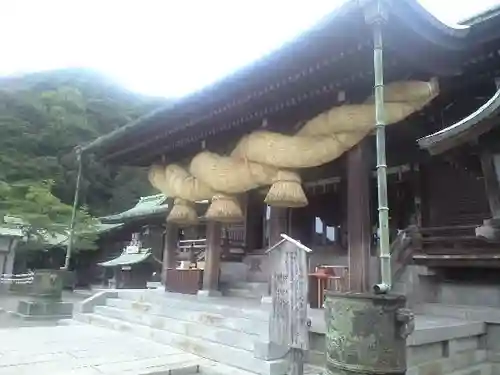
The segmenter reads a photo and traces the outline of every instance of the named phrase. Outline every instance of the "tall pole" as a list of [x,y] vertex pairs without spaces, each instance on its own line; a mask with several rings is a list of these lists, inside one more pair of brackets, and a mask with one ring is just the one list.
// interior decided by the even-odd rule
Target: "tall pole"
[[[379,374],[391,374],[404,375],[407,369],[406,348],[406,339],[414,327],[414,315],[405,308],[406,296],[389,293],[391,286],[391,274],[388,223],[387,174],[385,142],[384,95],[382,43],[382,28],[389,16],[386,0],[357,0],[364,10],[367,23],[373,27],[374,52],[375,106],[377,161],[378,201],[380,241],[381,282],[374,286],[375,293],[352,292],[346,293],[330,291],[326,293],[325,310],[325,317],[327,329],[326,342],[326,374],[330,375],[349,372],[354,375]],[[370,350],[366,350],[367,339],[373,341]],[[350,317],[355,317],[351,324],[346,324]],[[349,353],[358,353],[350,356]]]
[[77,177],[75,190],[72,211],[70,225],[66,254],[64,267],[65,271],[69,269],[70,261],[73,248],[74,237],[74,233],[76,221],[76,215],[77,211],[79,194],[82,171],[81,147],[77,146],[75,150],[77,159],[78,167]]
[[375,113],[377,168],[378,206],[379,230],[379,252],[381,272],[381,283],[375,286],[375,292],[380,293],[387,293],[392,287],[391,261],[389,231],[389,212],[387,190],[387,176],[385,118],[384,93],[383,62],[383,41],[381,20],[376,20],[373,24],[374,52],[374,75]]

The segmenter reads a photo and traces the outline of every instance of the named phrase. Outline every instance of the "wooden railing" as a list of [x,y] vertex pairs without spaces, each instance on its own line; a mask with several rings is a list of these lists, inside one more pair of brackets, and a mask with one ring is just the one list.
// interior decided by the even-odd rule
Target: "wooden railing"
[[415,243],[418,243],[420,234],[419,235],[418,227],[414,226],[410,226],[404,230],[400,230],[391,245],[390,251],[391,255],[392,277],[394,283],[398,280],[404,271],[405,267],[412,262]]
[[451,265],[454,261],[459,260],[476,259],[487,257],[494,252],[498,252],[499,246],[499,242],[493,243],[475,235],[475,230],[478,225],[462,225],[460,226],[424,227],[411,226],[404,230],[399,232],[398,235],[391,245],[391,259],[393,274],[393,281],[397,281],[407,265],[415,261],[422,263],[439,260],[443,264],[447,263]]
[[500,241],[493,241],[477,236],[475,231],[478,225],[462,225],[460,226],[424,227],[419,229],[419,240],[413,245],[414,249],[414,260],[419,263],[434,266],[462,266],[466,267],[475,265],[480,266],[489,266],[500,267]]
[[180,240],[178,243],[178,258],[181,260],[186,260],[194,262],[199,261],[203,259],[206,248],[206,239],[197,239],[195,240]]
[[241,225],[233,224],[229,228],[225,228],[222,235],[223,241],[227,246],[241,247],[245,245],[245,241],[246,235],[245,226]]
[[[179,259],[184,260],[200,261],[204,259],[204,255],[207,244],[206,238],[202,239],[184,240],[178,241],[178,255]],[[223,229],[221,244],[223,250],[233,247],[245,248],[245,227],[233,225],[229,228]]]

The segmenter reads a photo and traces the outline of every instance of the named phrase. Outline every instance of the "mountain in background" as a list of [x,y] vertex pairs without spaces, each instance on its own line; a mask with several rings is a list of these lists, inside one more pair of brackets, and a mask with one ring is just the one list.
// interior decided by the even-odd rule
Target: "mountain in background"
[[[0,211],[23,215],[17,211],[37,211],[37,215],[48,215],[45,203],[58,201],[63,205],[72,205],[77,172],[77,166],[74,150],[75,146],[85,144],[102,135],[108,133],[158,107],[165,104],[165,100],[143,96],[126,90],[99,73],[83,69],[65,69],[4,78],[0,78]],[[106,166],[86,157],[84,165],[80,201],[86,212],[93,216],[100,216],[125,210],[133,206],[139,197],[152,193],[145,170],[135,168]],[[50,213],[55,221],[66,222],[66,207]],[[28,206],[22,207],[28,200],[33,200]],[[37,194],[29,192],[36,190]]]

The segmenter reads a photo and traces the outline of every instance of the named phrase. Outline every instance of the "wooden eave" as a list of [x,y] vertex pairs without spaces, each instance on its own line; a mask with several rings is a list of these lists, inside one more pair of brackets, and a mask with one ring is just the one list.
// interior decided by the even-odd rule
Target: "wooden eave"
[[466,143],[472,142],[495,127],[500,125],[500,88],[487,102],[476,111],[460,121],[435,133],[418,140],[419,146],[434,155],[442,153],[450,150]]
[[[202,90],[179,100],[113,132],[96,140],[84,148],[84,152],[95,152],[102,160],[124,165],[148,165],[164,156],[168,160],[177,160],[181,151],[200,146],[202,140],[231,131],[246,132],[259,126],[264,119],[275,118],[282,122],[299,121],[303,118],[309,118],[338,103],[336,98],[339,92],[347,92],[348,101],[355,102],[370,94],[373,83],[373,66],[372,33],[365,20],[364,6],[375,1],[351,0],[326,17],[313,28],[267,56]],[[379,0],[386,8],[389,20],[384,26],[386,82],[401,79],[426,79],[433,75],[452,76],[461,72],[468,44],[467,37],[468,27],[452,28],[442,23],[421,7],[416,0]]]
[[478,43],[476,42],[485,43],[500,38],[500,4],[493,7],[461,22],[461,24],[471,26],[471,31],[469,37],[472,43]]

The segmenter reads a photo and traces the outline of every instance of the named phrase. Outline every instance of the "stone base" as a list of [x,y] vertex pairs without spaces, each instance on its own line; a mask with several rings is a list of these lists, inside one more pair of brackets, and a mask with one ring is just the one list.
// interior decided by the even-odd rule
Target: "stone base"
[[222,295],[223,294],[219,291],[215,290],[201,290],[197,292],[197,296],[202,298],[213,297],[221,297]]
[[70,302],[34,300],[36,301],[20,301],[17,308],[16,315],[24,319],[29,319],[34,320],[38,319],[42,320],[49,319],[62,319],[71,318],[73,314],[73,303]]

